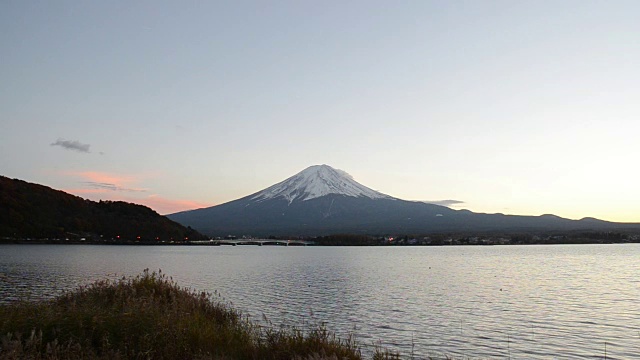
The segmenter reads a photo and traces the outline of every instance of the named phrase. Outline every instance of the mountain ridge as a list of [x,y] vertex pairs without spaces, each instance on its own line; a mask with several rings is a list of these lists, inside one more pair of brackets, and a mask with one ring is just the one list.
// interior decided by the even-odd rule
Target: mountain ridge
[[[250,195],[212,207],[181,212],[167,215],[171,219],[194,228],[210,236],[243,235],[265,236],[274,235],[299,235],[312,236],[342,233],[377,234],[446,232],[455,231],[517,231],[604,229],[628,226],[627,224],[613,223],[601,220],[572,220],[549,214],[538,216],[527,216],[475,213],[468,210],[454,210],[444,206],[415,201],[403,200],[375,191],[357,182],[345,172],[326,165],[314,165],[276,184]],[[640,227],[639,223],[630,226]]]

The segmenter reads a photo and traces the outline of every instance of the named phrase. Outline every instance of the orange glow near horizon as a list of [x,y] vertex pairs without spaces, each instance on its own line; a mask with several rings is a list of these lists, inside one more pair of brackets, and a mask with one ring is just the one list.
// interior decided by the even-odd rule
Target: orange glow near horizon
[[167,214],[210,206],[212,205],[190,200],[178,200],[166,198],[158,194],[148,194],[146,189],[134,187],[143,178],[138,175],[127,175],[113,174],[96,171],[81,171],[77,172],[61,172],[62,175],[80,178],[84,181],[90,183],[95,183],[99,187],[75,188],[61,189],[65,192],[95,201],[103,200],[118,201],[123,201],[147,206],[160,214]]
[[177,200],[165,198],[157,194],[139,197],[122,196],[116,192],[104,189],[63,189],[62,191],[94,201],[104,200],[117,201],[123,201],[146,206],[163,215],[212,206],[213,205],[190,200]]
[[141,204],[149,207],[161,214],[168,214],[183,211],[190,210],[212,206],[212,205],[190,200],[176,200],[164,198],[156,194],[144,198],[136,199]]
[[134,176],[125,176],[93,171],[85,171],[81,172],[65,172],[62,174],[81,177],[87,180],[95,182],[104,183],[109,183],[117,185],[121,185],[129,183],[135,182],[139,179]]
[[80,196],[88,194],[99,194],[108,193],[112,191],[105,189],[97,189],[81,188],[78,188],[74,189],[62,189],[60,190],[77,196]]

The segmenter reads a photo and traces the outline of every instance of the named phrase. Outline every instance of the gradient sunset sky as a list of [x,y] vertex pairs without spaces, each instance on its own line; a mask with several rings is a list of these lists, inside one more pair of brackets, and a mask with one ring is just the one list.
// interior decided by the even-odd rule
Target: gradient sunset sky
[[481,212],[537,215],[549,213],[574,219],[590,216],[613,221],[640,222],[640,1],[170,1],[10,1],[0,1],[0,174],[50,186],[90,199],[124,200],[148,205],[162,214],[226,202],[256,192],[315,164],[326,164],[347,171],[359,182],[378,191],[407,200],[458,200],[457,208]]

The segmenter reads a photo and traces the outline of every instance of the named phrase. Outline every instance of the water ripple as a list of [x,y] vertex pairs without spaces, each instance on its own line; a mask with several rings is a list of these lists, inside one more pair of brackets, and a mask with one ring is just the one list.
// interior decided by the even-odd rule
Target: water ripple
[[45,299],[98,279],[137,275],[146,268],[163,270],[184,286],[215,293],[218,300],[231,303],[255,320],[271,326],[297,326],[304,329],[324,323],[340,335],[354,334],[368,352],[378,343],[417,358],[447,355],[481,358],[540,359],[602,359],[606,351],[607,359],[640,358],[640,288],[638,282],[640,245],[539,246],[408,248],[203,247],[33,246],[8,245],[0,247],[0,303],[26,298]]

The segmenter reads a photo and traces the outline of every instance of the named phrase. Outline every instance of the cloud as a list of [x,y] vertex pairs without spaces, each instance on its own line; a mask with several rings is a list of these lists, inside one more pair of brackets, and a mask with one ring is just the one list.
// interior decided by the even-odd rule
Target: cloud
[[68,193],[95,201],[103,200],[122,201],[138,204],[146,206],[163,215],[212,206],[213,205],[189,200],[178,200],[165,198],[155,194],[140,197],[126,196],[107,189],[72,189],[68,188],[62,190]]
[[121,187],[125,184],[138,182],[139,181],[138,177],[129,175],[125,175],[111,174],[102,172],[92,171],[85,171],[83,172],[65,172],[64,174],[83,178],[87,182],[94,183],[98,183],[113,184],[117,186]]
[[132,192],[143,192],[147,191],[146,189],[136,188],[131,188],[125,187],[112,183],[99,182],[89,181],[85,181],[81,182],[88,186],[94,189],[101,190],[115,191]]
[[65,140],[60,138],[55,142],[50,144],[50,146],[59,146],[67,150],[69,150],[81,152],[86,153],[90,153],[90,144],[85,144],[78,142],[80,141],[73,140],[75,141]]
[[116,192],[145,192],[149,190],[133,186],[141,180],[135,176],[119,175],[93,171],[86,171],[84,172],[65,172],[62,174],[69,176],[77,177],[82,179],[83,181],[78,182],[88,188],[82,189],[74,189],[74,193],[93,193]]
[[440,200],[436,201],[424,201],[425,203],[443,206],[449,207],[454,206],[460,205],[465,203],[464,201],[454,200]]
[[165,198],[158,194],[148,194],[149,189],[139,188],[136,185],[140,183],[145,176],[124,175],[93,171],[85,171],[83,172],[62,172],[63,175],[82,179],[83,181],[77,182],[84,186],[80,188],[71,188],[63,189],[63,191],[79,196],[85,197],[95,201],[102,200],[122,201],[144,205],[152,209],[161,214],[167,214],[199,208],[211,206],[212,205],[189,200],[178,200]]

